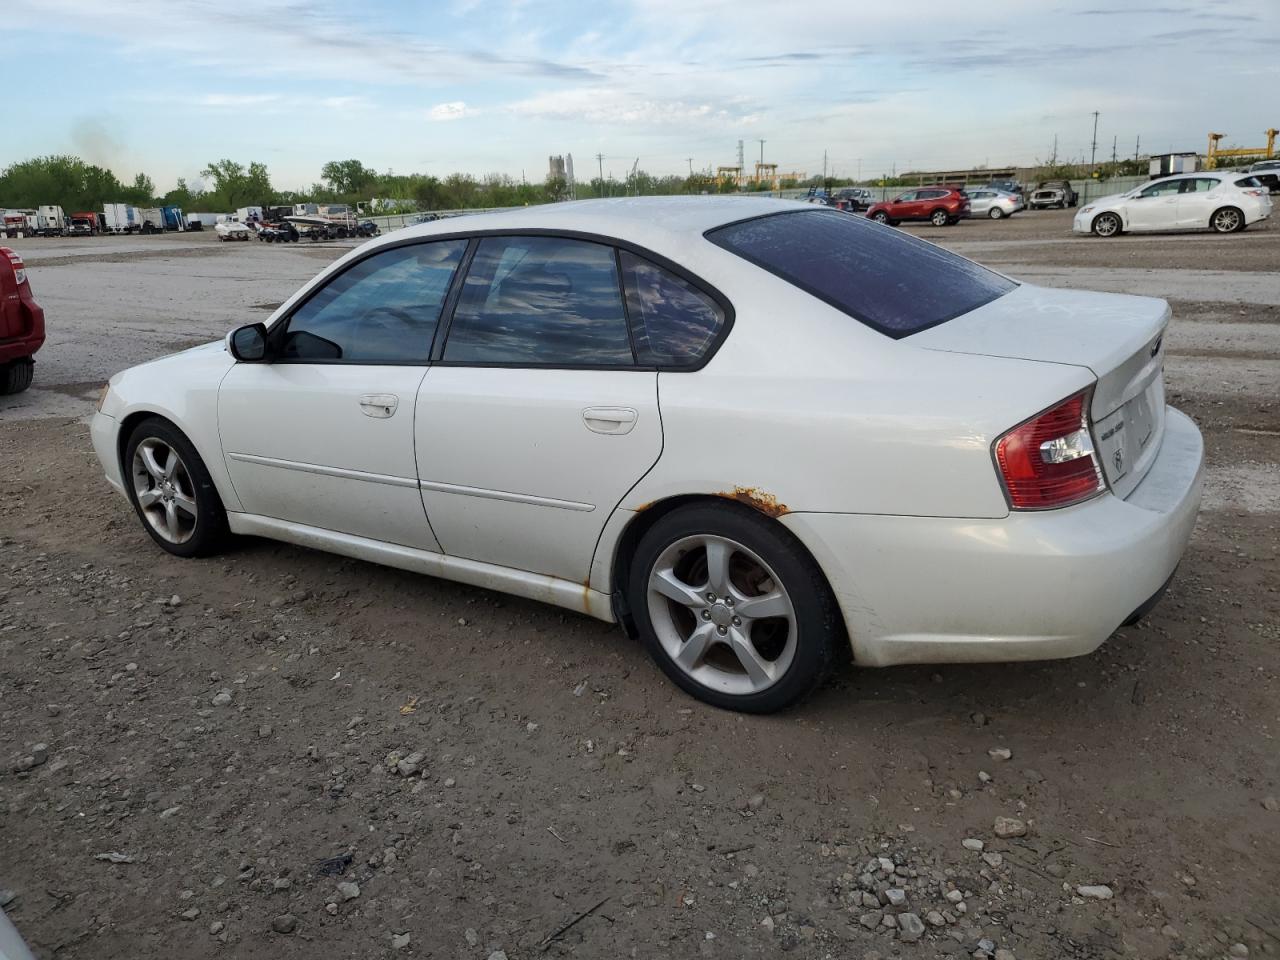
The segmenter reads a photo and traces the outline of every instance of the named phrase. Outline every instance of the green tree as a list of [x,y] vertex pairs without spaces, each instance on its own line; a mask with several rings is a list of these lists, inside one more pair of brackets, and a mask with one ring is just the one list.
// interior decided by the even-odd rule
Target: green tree
[[365,167],[359,160],[330,161],[324,164],[321,171],[321,178],[327,182],[335,194],[342,195],[364,194],[370,192],[378,178],[375,170]]

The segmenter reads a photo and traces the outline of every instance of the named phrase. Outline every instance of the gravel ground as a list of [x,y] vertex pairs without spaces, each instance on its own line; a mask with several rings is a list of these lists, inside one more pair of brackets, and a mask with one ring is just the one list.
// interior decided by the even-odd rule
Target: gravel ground
[[546,606],[266,541],[246,540],[219,559],[183,562],[157,551],[100,477],[83,422],[102,380],[118,368],[216,336],[279,303],[338,249],[214,243],[211,236],[21,242],[51,333],[29,394],[0,400],[0,880],[0,903],[44,958],[300,957],[768,957],[1208,957],[1280,955],[1280,483],[1280,272],[1280,230],[1256,228],[1234,237],[1071,238],[1068,211],[913,231],[1035,282],[1163,294],[1175,301],[1167,371],[1169,396],[1204,429],[1211,471],[1205,510],[1172,591],[1146,622],[1118,633],[1094,655],[1056,663],[844,671],[802,707],[768,719],[729,715],[687,699],[615,628]]

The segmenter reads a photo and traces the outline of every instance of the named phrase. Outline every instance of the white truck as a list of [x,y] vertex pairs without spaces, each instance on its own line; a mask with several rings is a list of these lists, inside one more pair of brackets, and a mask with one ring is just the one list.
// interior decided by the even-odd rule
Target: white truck
[[67,222],[62,208],[58,205],[40,205],[33,216],[28,218],[33,234],[39,236],[62,236]]
[[253,221],[263,221],[263,206],[248,206],[239,208],[235,212],[234,219],[242,223],[248,224]]
[[141,230],[142,223],[137,209],[131,205],[123,203],[105,203],[103,214],[106,227],[106,232],[119,234],[126,233],[134,233]]

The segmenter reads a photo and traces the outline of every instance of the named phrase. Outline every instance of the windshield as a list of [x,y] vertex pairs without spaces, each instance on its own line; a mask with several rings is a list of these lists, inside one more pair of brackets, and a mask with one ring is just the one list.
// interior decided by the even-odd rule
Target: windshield
[[717,228],[705,234],[709,240],[783,279],[890,337],[901,338],[977,309],[1015,288],[1018,284],[979,265],[905,233],[845,213],[819,210],[770,215]]

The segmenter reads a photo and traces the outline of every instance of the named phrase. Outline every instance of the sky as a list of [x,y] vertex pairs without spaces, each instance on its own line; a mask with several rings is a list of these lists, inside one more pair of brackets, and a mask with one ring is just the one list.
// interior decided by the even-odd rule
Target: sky
[[182,176],[195,186],[206,163],[222,158],[267,163],[276,187],[294,190],[318,181],[325,161],[354,158],[380,171],[546,177],[549,155],[572,154],[580,181],[602,169],[621,179],[635,163],[652,174],[684,173],[735,163],[740,139],[749,166],[762,156],[785,172],[822,173],[866,177],[901,170],[1035,164],[1051,157],[1088,160],[1096,110],[1098,157],[1133,155],[1139,137],[1142,151],[1203,150],[1209,130],[1227,133],[1222,145],[1260,146],[1265,128],[1280,125],[1280,0],[1204,0],[1166,5],[1105,0],[868,3],[864,0],[810,0],[806,4],[729,0],[442,0],[4,0],[6,49],[41,67],[6,73],[0,167],[36,155],[71,153],[112,169],[123,181],[144,170],[164,193]]

